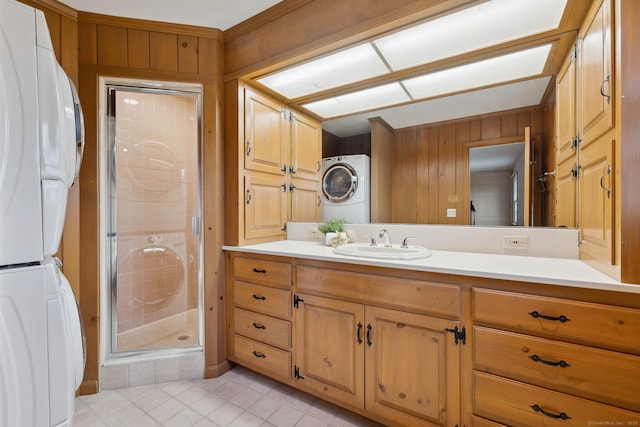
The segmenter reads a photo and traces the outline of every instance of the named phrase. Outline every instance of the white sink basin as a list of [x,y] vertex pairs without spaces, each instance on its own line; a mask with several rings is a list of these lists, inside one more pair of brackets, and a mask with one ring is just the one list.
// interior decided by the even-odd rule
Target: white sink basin
[[396,245],[389,247],[385,247],[382,245],[372,246],[368,243],[352,243],[338,246],[334,249],[334,253],[342,255],[371,258],[401,260],[412,260],[426,258],[431,256],[431,252],[426,248],[419,246],[415,246],[409,245],[406,249]]

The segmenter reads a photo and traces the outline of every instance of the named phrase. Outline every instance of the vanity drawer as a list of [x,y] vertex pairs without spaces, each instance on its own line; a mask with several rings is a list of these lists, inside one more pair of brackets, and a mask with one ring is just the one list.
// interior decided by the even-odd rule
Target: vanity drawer
[[298,291],[311,294],[322,295],[354,300],[362,300],[363,294],[363,277],[361,274],[328,269],[303,266],[299,265],[296,269],[296,283]]
[[[474,331],[474,368],[482,371],[573,394],[617,406],[640,411],[640,402],[636,394],[640,387],[640,356],[636,356],[508,332],[475,326]],[[558,365],[562,361],[566,363]]]
[[280,348],[287,349],[291,349],[291,322],[264,315],[239,308],[234,308],[234,329],[236,333]]
[[245,365],[263,373],[270,373],[276,376],[289,379],[291,378],[291,353],[244,337],[236,334],[234,337],[234,356],[239,361],[247,364]]
[[234,302],[237,306],[264,314],[281,317],[289,319],[291,316],[291,292],[284,290],[271,287],[242,282],[238,281],[234,281]]
[[558,425],[585,426],[594,425],[598,422],[621,422],[623,426],[635,425],[640,419],[640,414],[633,412],[580,398],[480,372],[474,371],[474,381],[473,404],[475,414],[512,426],[553,426]]
[[291,264],[280,262],[241,257],[234,258],[234,278],[237,279],[259,284],[287,289],[291,288]]
[[417,280],[368,275],[364,275],[364,295],[366,303],[390,305],[398,308],[447,316],[460,317],[460,292],[458,286]]
[[630,338],[640,336],[640,310],[592,303],[492,290],[473,288],[473,317],[475,321],[518,330],[548,335],[557,338],[586,343],[605,348],[618,350],[640,355],[640,347],[638,341]]

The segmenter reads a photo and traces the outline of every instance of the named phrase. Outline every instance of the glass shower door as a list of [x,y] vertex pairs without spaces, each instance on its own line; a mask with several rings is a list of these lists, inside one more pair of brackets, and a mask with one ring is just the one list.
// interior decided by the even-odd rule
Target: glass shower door
[[107,107],[109,128],[108,159],[108,252],[110,256],[111,306],[111,354],[200,345],[201,256],[200,219],[200,93],[108,85]]

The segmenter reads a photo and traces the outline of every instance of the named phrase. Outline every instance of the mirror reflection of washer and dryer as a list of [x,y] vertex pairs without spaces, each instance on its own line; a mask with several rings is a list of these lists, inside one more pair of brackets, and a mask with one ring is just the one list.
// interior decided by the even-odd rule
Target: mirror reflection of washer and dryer
[[324,158],[323,165],[322,189],[323,195],[323,220],[335,218],[344,218],[349,223],[370,223],[370,158],[362,153],[357,155],[348,155]]

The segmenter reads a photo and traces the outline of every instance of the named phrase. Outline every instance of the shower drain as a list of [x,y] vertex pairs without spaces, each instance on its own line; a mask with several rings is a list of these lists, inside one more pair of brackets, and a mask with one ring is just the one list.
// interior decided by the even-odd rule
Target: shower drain
[[188,335],[181,335],[180,337],[179,335],[177,339],[182,341],[187,340],[191,337]]

